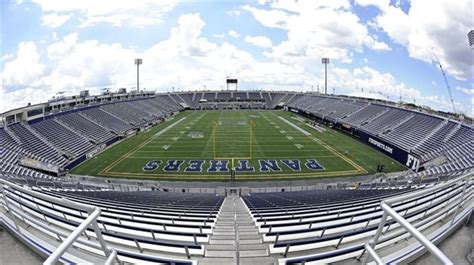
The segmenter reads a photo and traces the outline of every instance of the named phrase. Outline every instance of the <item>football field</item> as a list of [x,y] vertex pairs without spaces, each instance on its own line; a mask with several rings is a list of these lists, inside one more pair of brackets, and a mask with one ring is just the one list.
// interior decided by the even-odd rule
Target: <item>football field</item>
[[322,133],[308,126],[303,118],[289,112],[273,111],[242,110],[240,111],[185,111],[146,131],[117,144],[75,168],[73,174],[115,177],[190,180],[228,180],[232,177],[238,180],[307,178],[320,177],[351,176],[375,173],[378,164],[384,164],[386,173],[404,169],[400,164],[343,133],[327,128]]

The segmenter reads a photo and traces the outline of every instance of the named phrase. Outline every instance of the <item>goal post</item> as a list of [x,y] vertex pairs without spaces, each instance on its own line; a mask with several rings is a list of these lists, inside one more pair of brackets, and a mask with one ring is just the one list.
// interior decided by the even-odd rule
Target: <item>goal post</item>
[[[227,122],[219,121],[213,121],[211,137],[212,137],[213,153],[213,159],[225,159],[232,163],[232,169],[234,166],[234,159],[243,159],[250,160],[253,156],[253,142],[254,135],[253,131],[256,126],[255,120],[250,120],[245,122],[225,121]],[[241,142],[249,142],[244,144]]]
[[249,133],[249,154],[250,160],[252,157],[253,141],[253,128],[256,127],[256,124],[254,120],[250,120],[249,123],[250,128]]

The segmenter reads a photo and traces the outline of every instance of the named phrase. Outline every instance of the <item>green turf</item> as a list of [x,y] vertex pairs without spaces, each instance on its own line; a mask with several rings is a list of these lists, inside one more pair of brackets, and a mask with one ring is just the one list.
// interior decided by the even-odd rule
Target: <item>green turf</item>
[[[196,179],[211,180],[225,180],[230,178],[230,172],[207,172],[211,160],[228,160],[229,168],[237,166],[239,159],[248,159],[251,166],[255,167],[255,172],[236,172],[236,180],[255,179],[269,179],[348,176],[376,173],[377,164],[384,164],[386,172],[399,171],[405,169],[399,163],[341,132],[327,128],[325,132],[321,133],[307,126],[301,118],[289,112],[277,111],[251,111],[189,111],[178,114],[173,119],[158,125],[147,131],[125,140],[117,144],[73,169],[72,174],[118,177],[192,180]],[[281,171],[259,172],[259,159],[269,160],[277,159]],[[184,160],[178,172],[165,172],[163,168],[168,160]],[[205,160],[202,172],[185,172],[191,160]],[[301,163],[301,171],[294,171],[282,163],[281,159],[299,159]],[[303,166],[307,159],[315,159],[325,168],[321,170],[311,170]],[[152,171],[144,171],[143,168],[147,162],[154,160],[161,161],[160,167]],[[311,134],[306,136],[299,128]]]

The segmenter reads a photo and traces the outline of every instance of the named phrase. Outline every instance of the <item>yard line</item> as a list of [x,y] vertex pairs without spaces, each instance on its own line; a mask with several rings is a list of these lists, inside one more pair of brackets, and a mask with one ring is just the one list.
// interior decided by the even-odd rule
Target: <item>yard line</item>
[[[290,151],[301,152],[311,152],[322,151],[326,151],[331,152],[325,149],[296,149],[290,150],[287,148],[284,149],[279,149],[269,150],[272,152],[286,152]],[[176,153],[196,153],[203,152],[200,150],[182,150],[180,151],[176,150],[168,149],[165,154]],[[163,152],[163,150],[139,150],[134,153],[150,153]]]
[[[257,159],[304,159],[323,158],[330,158],[339,157],[335,155],[322,155],[300,156],[270,156],[264,155],[266,156],[258,156],[252,157],[252,160]],[[127,158],[130,159],[156,159],[156,157],[154,156],[131,156]],[[203,157],[202,156],[190,157],[186,157],[180,156],[179,159],[182,160],[203,159]],[[164,160],[168,160],[177,159],[179,158],[166,157],[162,157],[159,159]],[[211,158],[207,158],[203,160],[214,160]],[[223,159],[226,160],[230,160],[228,159]],[[241,159],[236,159],[239,160],[243,160]]]
[[280,116],[279,115],[279,119],[280,119],[289,125],[302,133],[307,136],[310,136],[311,134],[305,130],[296,125],[291,122]]
[[160,132],[168,130],[168,129],[173,127],[188,117],[190,116],[186,116],[184,117],[172,124],[167,127],[154,135],[150,136],[150,138],[137,146],[137,147],[128,152],[108,166],[102,170],[99,174],[105,173],[105,174],[109,172],[109,170],[116,166],[117,164],[131,156],[137,151],[138,151],[144,146],[150,142],[155,136],[160,134]]
[[[208,135],[208,139],[206,143],[206,145],[203,151],[202,150],[202,155],[204,155],[207,151],[209,149],[210,143],[212,139],[213,135],[212,137],[213,131],[212,126],[214,126],[213,123],[213,121],[211,121],[211,129],[209,134]],[[221,111],[219,115],[218,121],[219,120],[220,122],[220,117],[221,117],[223,112]],[[207,115],[207,112],[206,113]]]

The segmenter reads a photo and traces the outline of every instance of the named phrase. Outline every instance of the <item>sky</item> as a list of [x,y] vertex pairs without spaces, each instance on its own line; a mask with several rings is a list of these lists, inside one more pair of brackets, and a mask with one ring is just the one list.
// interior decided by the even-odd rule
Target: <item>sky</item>
[[[130,89],[136,87],[136,73],[135,58],[144,58],[140,69],[140,87],[158,92],[225,89],[225,78],[230,77],[238,78],[240,90],[260,89],[302,91],[319,91],[324,85],[324,67],[321,63],[321,57],[331,58],[328,67],[328,93],[362,96],[414,103],[445,111],[454,111],[472,116],[474,103],[473,74],[473,50],[469,46],[467,34],[473,27],[473,0],[332,0],[226,1],[118,0],[112,1],[2,0],[0,4],[1,9],[0,20],[0,71],[2,75],[0,93],[0,113],[15,108],[47,101],[57,94],[74,95],[85,89],[96,95],[105,87],[114,91],[123,87]],[[452,101],[437,60],[442,64],[452,93]]]

